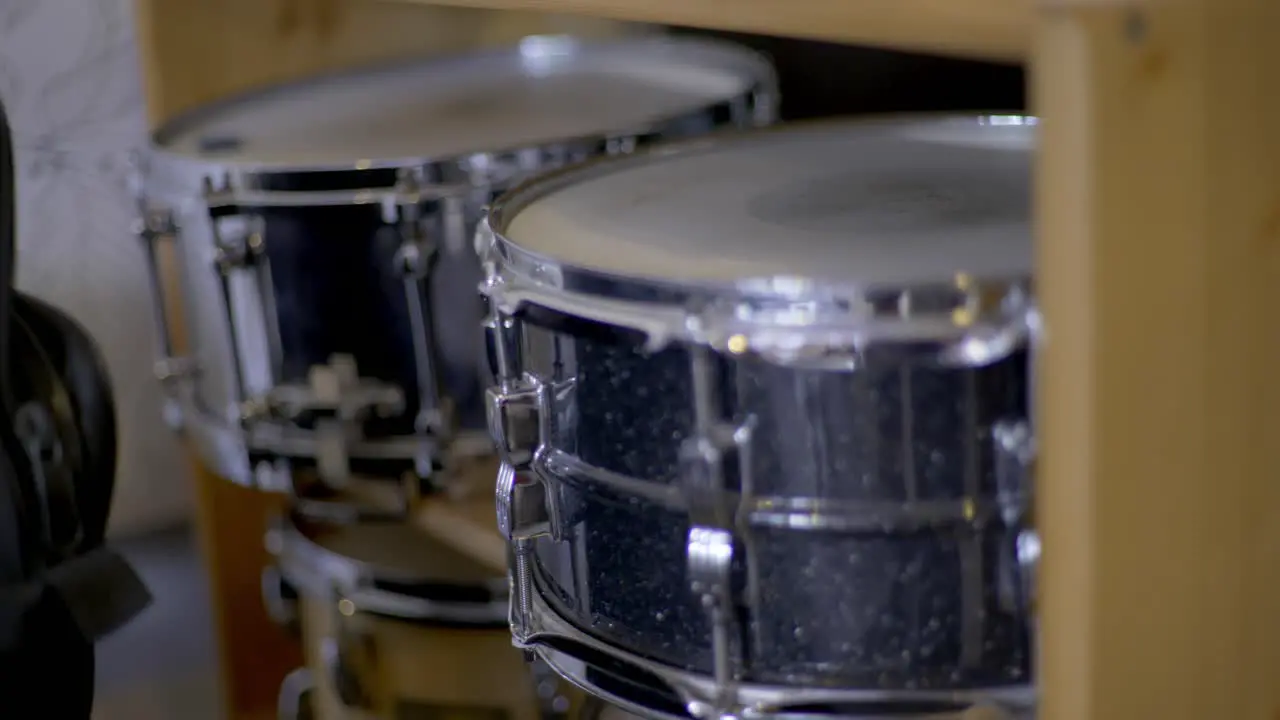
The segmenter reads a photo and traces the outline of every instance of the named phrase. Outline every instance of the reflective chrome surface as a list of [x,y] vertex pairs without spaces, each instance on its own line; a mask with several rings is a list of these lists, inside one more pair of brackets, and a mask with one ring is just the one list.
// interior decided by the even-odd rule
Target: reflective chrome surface
[[[614,276],[536,256],[502,236],[513,214],[554,188],[646,161],[634,156],[571,168],[534,181],[501,198],[476,236],[489,273],[483,289],[493,304],[487,330],[496,382],[489,392],[490,427],[505,466],[498,482],[498,514],[512,551],[512,629],[518,643],[535,649],[568,678],[632,711],[654,716],[722,717],[774,713],[850,717],[962,717],[989,704],[1023,718],[1034,704],[1031,597],[1030,448],[1015,440],[1029,436],[1029,348],[1038,326],[1028,277],[989,278],[963,273],[920,287],[844,287],[792,278],[701,286]],[[751,142],[741,137],[666,148],[659,153],[699,152],[720,142]]]

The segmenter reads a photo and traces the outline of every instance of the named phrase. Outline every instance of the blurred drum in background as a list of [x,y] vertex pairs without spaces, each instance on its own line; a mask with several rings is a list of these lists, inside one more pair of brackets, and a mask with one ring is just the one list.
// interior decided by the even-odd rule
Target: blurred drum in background
[[[481,273],[471,242],[474,223],[492,197],[531,174],[598,154],[624,153],[658,139],[768,123],[775,113],[775,80],[767,60],[730,44],[653,36],[590,42],[559,36],[525,38],[518,46],[335,75],[237,97],[162,125],[140,168],[141,235],[152,267],[162,348],[157,368],[171,399],[169,413],[189,438],[203,466],[234,484],[281,493],[289,502],[288,521],[314,530],[383,533],[378,552],[344,561],[353,565],[394,566],[381,552],[412,552],[429,564],[437,549],[408,529],[365,524],[404,521],[414,500],[425,493],[470,486],[457,470],[493,452],[484,426]],[[268,635],[242,600],[235,593],[249,579],[240,574],[214,583],[229,595],[219,599],[223,642],[247,645],[223,670],[233,674],[260,661],[248,648]],[[259,507],[237,528],[222,528],[205,543],[215,569],[261,543]],[[303,612],[311,672],[323,675],[314,649],[346,629],[319,621],[331,615],[316,609]],[[387,639],[374,678],[437,660]],[[156,259],[173,251],[178,257],[181,316],[165,300]],[[527,672],[514,679],[520,658],[504,639],[506,660],[494,661],[491,683],[526,683]],[[307,608],[350,607],[327,594],[303,594]],[[478,644],[508,633],[470,626],[462,634]],[[414,634],[422,653],[441,647],[436,630]],[[360,617],[395,617],[386,628],[418,621],[373,609]],[[432,575],[432,588],[470,580]],[[427,568],[446,575],[460,566],[443,562]],[[171,325],[187,342],[169,339]],[[397,541],[412,547],[387,551]]]
[[[274,619],[301,632],[307,666],[286,680],[281,691],[282,717],[311,717],[328,720],[356,717],[403,718],[449,718],[459,720],[539,720],[558,699],[553,693],[539,701],[536,677],[531,677],[521,654],[513,650],[508,626],[507,579],[402,523],[336,524],[313,520],[295,512],[285,516],[269,534],[268,543],[278,568],[265,576],[264,591]],[[567,700],[559,698],[561,712],[567,711]]]
[[495,383],[489,394],[490,427],[499,450],[498,515],[512,555],[513,634],[574,683],[634,713],[661,718],[795,715],[849,718],[1019,716],[1034,707],[1032,581],[1039,546],[1030,519],[1029,348],[1036,317],[1031,296],[1031,168],[1035,119],[1018,116],[924,116],[806,124],[690,142],[552,172],[501,197],[478,230],[476,242],[486,262]]
[[[477,328],[483,313],[476,287],[482,278],[470,241],[475,220],[491,198],[531,174],[600,154],[624,153],[651,141],[771,122],[776,94],[770,64],[749,51],[719,42],[659,37],[590,44],[559,36],[526,38],[517,48],[348,74],[242,97],[173,122],[158,130],[142,193],[147,247],[176,238],[190,355],[179,356],[167,341],[158,367],[200,455],[223,477],[246,485],[289,491],[297,468],[309,469],[331,488],[345,488],[354,477],[397,478],[436,491],[451,460],[490,452],[484,427],[482,350]],[[165,303],[156,297],[163,329]]]

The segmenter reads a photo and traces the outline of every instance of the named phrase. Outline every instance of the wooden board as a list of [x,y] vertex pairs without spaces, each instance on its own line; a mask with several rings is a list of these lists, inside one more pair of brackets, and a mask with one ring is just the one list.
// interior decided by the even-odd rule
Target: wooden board
[[1032,3],[1028,0],[393,0],[398,2],[571,13],[626,20],[789,36],[997,60],[1020,60],[1029,57]]
[[318,73],[397,59],[506,45],[527,34],[571,32],[584,37],[615,35],[629,30],[615,21],[531,12],[493,12],[474,9],[421,6],[363,0],[137,0],[138,29],[149,115],[154,126],[179,113],[245,90],[289,81]]
[[1042,720],[1274,720],[1280,716],[1280,413],[1280,333],[1276,328],[1280,286],[1280,96],[1274,89],[1280,54],[1276,7],[1265,0],[1192,0],[1133,8],[1064,2],[1040,10],[1034,96],[1043,120],[1038,196],[1038,282],[1048,334],[1038,374],[1038,418],[1042,447],[1039,507],[1044,546],[1040,593]]

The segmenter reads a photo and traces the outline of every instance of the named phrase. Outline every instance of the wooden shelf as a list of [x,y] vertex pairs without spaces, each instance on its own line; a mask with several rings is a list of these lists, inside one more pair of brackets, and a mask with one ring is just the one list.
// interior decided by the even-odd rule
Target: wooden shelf
[[1021,61],[1030,55],[1032,3],[1028,0],[440,0],[389,0],[399,3],[446,5],[466,7],[581,14],[614,19],[790,36],[846,43],[891,47],[949,55],[1009,61]]
[[[1280,473],[1280,334],[1275,331],[1280,291],[1280,95],[1274,92],[1280,18],[1270,0],[1188,0],[1164,3],[1123,0],[435,0],[435,7],[422,0],[138,0],[141,41],[152,121],[251,86],[430,49],[441,52],[511,36],[506,19],[546,11],[590,17],[718,28],[1003,60],[1031,60],[1035,109],[1043,120],[1037,182],[1037,288],[1047,332],[1037,369],[1038,509],[1044,547],[1039,586],[1041,720],[1276,720],[1280,714]],[[425,505],[417,518],[422,527],[498,570],[506,560],[487,497],[469,503]],[[256,567],[248,567],[223,586],[256,595]],[[217,513],[229,532],[247,533],[241,509]],[[505,10],[501,18],[468,18],[478,8]]]

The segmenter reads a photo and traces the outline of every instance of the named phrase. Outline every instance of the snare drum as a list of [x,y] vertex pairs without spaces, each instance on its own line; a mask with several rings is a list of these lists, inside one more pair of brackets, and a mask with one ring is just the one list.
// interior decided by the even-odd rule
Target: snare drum
[[498,383],[489,393],[490,425],[504,462],[498,484],[498,513],[513,555],[513,633],[575,682],[636,713],[662,717],[805,713],[847,717],[968,712],[987,705],[1020,713],[1033,702],[1030,579],[1037,544],[1029,522],[1028,343],[1035,317],[1031,301],[1030,178],[1034,121],[1023,117],[944,117],[828,122],[691,142],[551,173],[502,197],[476,235],[489,272],[485,290],[494,311],[488,325]]
[[[200,452],[222,477],[271,489],[289,489],[290,470],[304,465],[338,488],[352,475],[427,478],[454,457],[492,452],[484,427],[482,346],[476,331],[484,312],[476,288],[482,278],[470,241],[475,220],[490,198],[527,174],[597,154],[623,152],[656,138],[700,134],[716,127],[766,124],[774,114],[773,74],[767,62],[749,51],[709,41],[651,38],[588,45],[564,37],[534,37],[512,49],[351,74],[244,97],[174,122],[159,131],[145,173],[142,234],[154,268],[156,243],[177,237],[192,356],[177,358],[166,338],[158,368],[168,388],[186,404],[187,428]],[[167,338],[163,299],[157,296],[161,337]]]
[[[319,720],[364,716],[386,718],[448,717],[460,720],[540,720],[536,690],[521,652],[512,647],[507,621],[507,581],[402,523],[343,525],[314,522],[294,512],[269,533],[268,546],[278,562],[278,581],[268,589],[268,604],[278,622],[296,624],[301,631],[308,668],[290,677],[282,688],[281,707],[309,707]],[[305,692],[309,702],[297,702]]]

